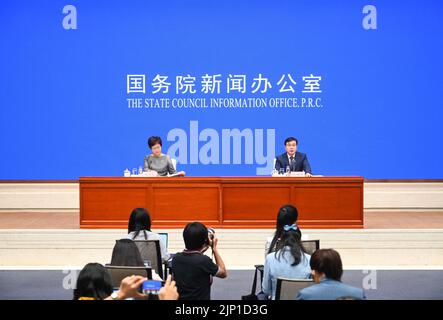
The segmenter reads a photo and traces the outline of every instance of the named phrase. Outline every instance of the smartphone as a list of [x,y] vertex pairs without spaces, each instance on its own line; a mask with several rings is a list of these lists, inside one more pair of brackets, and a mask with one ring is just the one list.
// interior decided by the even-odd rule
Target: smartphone
[[143,282],[141,288],[141,292],[146,295],[152,294],[153,295],[158,295],[163,283],[162,281],[152,280],[148,280]]

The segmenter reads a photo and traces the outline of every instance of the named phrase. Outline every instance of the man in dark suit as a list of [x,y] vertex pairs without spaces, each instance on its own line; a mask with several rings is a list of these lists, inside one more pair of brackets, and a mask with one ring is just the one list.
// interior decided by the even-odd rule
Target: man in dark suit
[[281,155],[276,158],[275,168],[278,172],[282,167],[285,171],[288,165],[292,171],[304,171],[307,177],[312,176],[312,171],[306,154],[297,151],[298,141],[295,137],[290,137],[285,140],[284,144],[285,144],[286,153]]

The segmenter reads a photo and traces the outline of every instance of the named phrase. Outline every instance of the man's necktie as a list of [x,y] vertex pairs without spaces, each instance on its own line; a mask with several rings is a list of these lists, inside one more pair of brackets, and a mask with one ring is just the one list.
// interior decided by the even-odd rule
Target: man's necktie
[[295,165],[294,158],[292,155],[290,158],[290,169],[291,171],[295,171]]

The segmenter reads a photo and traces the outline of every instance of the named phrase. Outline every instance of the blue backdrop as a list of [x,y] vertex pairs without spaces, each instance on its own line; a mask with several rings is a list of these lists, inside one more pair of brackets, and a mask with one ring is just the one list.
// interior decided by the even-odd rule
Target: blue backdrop
[[[253,136],[253,149],[247,148],[245,138],[240,163],[234,163],[232,150],[230,163],[222,163],[222,129],[250,130],[253,134],[263,129],[263,148],[271,155],[284,152],[283,140],[291,134],[299,139],[299,150],[308,154],[314,173],[329,175],[361,175],[367,178],[443,178],[442,143],[443,90],[440,78],[443,73],[443,3],[439,1],[370,1],[377,8],[377,29],[366,30],[361,23],[366,15],[362,10],[368,1],[206,1],[89,1],[79,0],[70,3],[76,8],[76,29],[65,29],[63,21],[72,11],[63,13],[66,1],[2,1],[0,13],[1,50],[0,55],[0,145],[2,152],[0,163],[0,179],[76,179],[80,176],[122,175],[125,168],[139,167],[148,151],[146,140],[151,134],[163,136],[165,152],[175,141],[167,141],[168,135],[181,130],[187,134],[187,157],[178,167],[191,175],[257,175],[261,166],[255,153],[261,137]],[[263,98],[266,105],[259,108],[146,108],[144,99],[182,99],[241,98],[252,99]],[[196,153],[207,141],[191,140],[190,121],[198,122],[199,132],[205,129],[219,137],[213,163],[207,164]],[[202,93],[202,76],[220,74],[221,84],[220,93]],[[177,91],[177,76],[195,76],[195,93]],[[152,83],[156,75],[168,76],[169,91],[154,93]],[[299,108],[272,108],[274,98],[297,98]],[[244,76],[246,86],[244,93],[227,90],[229,79]],[[254,92],[254,78],[260,74],[268,79],[271,86],[266,92]],[[145,75],[145,93],[131,92],[139,87],[128,81],[128,75]],[[316,92],[303,92],[310,75],[320,78]],[[302,99],[316,98],[319,106],[312,107],[300,106]],[[128,99],[141,99],[143,108],[128,108]],[[282,88],[292,88],[294,92],[280,92]],[[266,139],[275,140],[275,150]],[[246,158],[254,152],[252,163]]]

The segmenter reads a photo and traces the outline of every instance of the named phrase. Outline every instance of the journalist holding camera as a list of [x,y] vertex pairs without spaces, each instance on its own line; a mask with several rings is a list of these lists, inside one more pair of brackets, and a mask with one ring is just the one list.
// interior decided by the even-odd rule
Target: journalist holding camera
[[[173,257],[171,270],[178,289],[181,300],[210,300],[210,290],[213,276],[226,279],[227,275],[225,265],[218,251],[218,240],[213,229],[209,229],[203,224],[199,222],[192,222],[185,226],[183,233],[183,237],[186,249],[182,252],[178,253]],[[210,247],[215,261],[215,264],[211,258],[204,254]]]

